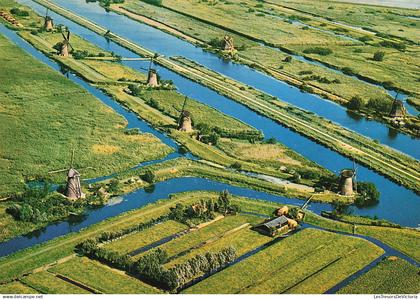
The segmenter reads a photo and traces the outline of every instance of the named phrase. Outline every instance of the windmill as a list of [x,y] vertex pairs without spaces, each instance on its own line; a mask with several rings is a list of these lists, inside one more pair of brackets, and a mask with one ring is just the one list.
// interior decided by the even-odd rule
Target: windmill
[[351,169],[344,169],[340,172],[339,181],[340,194],[343,195],[347,196],[351,196],[354,194],[354,190],[356,185],[356,172],[355,163],[353,160],[353,168]]
[[158,87],[159,85],[159,80],[157,72],[155,68],[153,68],[154,61],[158,56],[157,52],[155,55],[150,57],[151,58],[139,59],[140,60],[150,60],[149,66],[147,69],[143,68],[142,69],[147,71],[148,75],[147,80],[147,84],[152,87]]
[[[65,191],[65,196],[71,199],[77,199],[84,198],[85,194],[82,192],[80,180],[80,173],[73,167],[74,157],[74,151],[73,149],[70,166],[71,167],[58,170],[50,171],[49,174],[57,173],[67,171],[67,181]],[[91,167],[86,167],[89,168],[93,168]]]
[[70,43],[69,41],[70,37],[70,31],[67,31],[67,37],[63,32],[61,33],[63,37],[63,41],[61,44],[60,56],[67,57],[69,56],[69,46],[73,51],[73,48]]
[[397,93],[393,101],[393,102],[389,116],[393,118],[400,118],[405,117],[406,113],[406,109],[403,102],[402,101],[397,99],[398,97],[398,93]]
[[45,17],[44,18],[44,29],[47,31],[52,31],[54,26],[53,23],[53,19],[48,15],[49,9],[47,8]]
[[223,41],[223,47],[225,51],[227,51],[231,52],[235,50],[234,45],[234,43],[233,38],[227,35],[225,35]]
[[193,130],[192,126],[191,113],[185,109],[188,97],[185,97],[184,102],[182,108],[180,112],[180,116],[179,116],[177,124],[178,124],[178,130],[181,131],[188,132],[192,132]]

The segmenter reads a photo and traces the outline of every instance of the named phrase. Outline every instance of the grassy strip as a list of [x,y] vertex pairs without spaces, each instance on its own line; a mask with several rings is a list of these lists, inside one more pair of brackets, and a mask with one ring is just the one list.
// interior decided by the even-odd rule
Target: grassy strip
[[121,253],[128,253],[138,248],[142,247],[159,240],[165,237],[165,236],[173,234],[186,229],[187,226],[178,222],[172,220],[168,220],[163,223],[155,225],[154,227],[147,229],[112,242],[104,245],[104,247],[108,249],[115,250]]
[[236,227],[253,219],[255,222],[255,217],[244,216],[240,215],[234,216],[229,216],[212,224],[200,229],[196,231],[185,235],[180,238],[174,240],[163,245],[159,247],[167,252],[169,256],[173,256],[190,248],[200,243],[205,241],[210,238],[215,237],[220,234]]
[[172,260],[164,266],[169,267],[175,264],[182,263],[198,254],[203,254],[208,251],[218,251],[229,246],[231,246],[236,249],[237,255],[240,256],[272,240],[272,238],[263,235],[257,232],[250,229],[250,227],[246,227],[233,233],[218,239],[214,242],[210,239],[205,240],[206,243],[202,246],[198,248],[192,250],[186,254]]
[[420,279],[418,273],[419,269],[405,261],[395,257],[389,257],[368,272],[357,278],[348,285],[338,291],[341,294],[418,294],[420,291]]
[[38,291],[18,281],[14,281],[9,283],[1,285],[0,286],[0,294],[35,294],[39,293]]
[[[250,257],[199,283],[184,291],[186,293],[211,293],[215,292],[222,293],[278,293],[304,278],[311,273],[346,254],[354,248],[363,244],[364,249],[357,258],[369,254],[364,261],[335,273],[334,277],[330,277],[330,283],[334,284],[341,280],[343,276],[350,272],[354,272],[361,268],[365,262],[380,254],[381,250],[368,242],[310,229],[307,229],[273,245]],[[353,261],[358,260],[353,257]]]
[[61,279],[56,277],[55,275],[45,271],[46,272],[38,272],[25,277],[21,279],[26,285],[31,286],[35,289],[41,291],[46,294],[88,294],[90,293],[76,286],[66,282]]
[[103,265],[98,262],[90,260],[86,258],[74,258],[67,262],[56,266],[50,269],[50,271],[64,275],[69,277],[88,286],[98,290],[104,293],[115,294],[149,294],[160,293],[158,290],[144,283],[121,272]]

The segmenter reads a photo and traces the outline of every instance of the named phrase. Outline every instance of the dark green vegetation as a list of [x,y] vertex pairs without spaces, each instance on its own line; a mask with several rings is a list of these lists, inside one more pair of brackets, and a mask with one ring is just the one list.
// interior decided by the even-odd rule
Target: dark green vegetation
[[395,257],[389,257],[381,262],[375,267],[365,274],[359,277],[337,292],[343,294],[418,294],[420,291],[420,284],[419,269],[405,261]]

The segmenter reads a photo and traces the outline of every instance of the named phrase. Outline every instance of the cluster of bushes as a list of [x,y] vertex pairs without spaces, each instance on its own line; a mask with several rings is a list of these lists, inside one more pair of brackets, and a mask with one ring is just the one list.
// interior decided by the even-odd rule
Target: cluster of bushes
[[105,53],[99,52],[101,53],[95,54],[87,52],[89,51],[83,50],[75,50],[71,52],[73,53],[72,54],[73,58],[78,59],[85,59],[87,57],[104,57],[106,56]]
[[143,256],[137,261],[133,261],[128,254],[121,254],[115,251],[107,249],[103,247],[99,247],[97,242],[93,239],[89,239],[76,246],[78,252],[90,258],[98,260],[110,266],[126,271],[134,276],[167,290],[175,290],[179,288],[196,276],[200,274],[205,274],[219,269],[224,267],[236,259],[236,252],[234,248],[230,247],[224,249],[218,252],[208,252],[203,255],[198,255],[183,263],[174,265],[171,269],[167,269],[163,266],[168,260],[168,254],[163,250],[159,249],[155,250],[148,254]]
[[224,40],[220,38],[214,38],[209,41],[209,45],[213,47],[213,48],[222,49],[224,48]]
[[317,54],[322,56],[326,56],[331,54],[334,52],[331,49],[323,47],[311,47],[309,48],[305,48],[307,49],[303,50],[303,53],[308,54]]
[[101,5],[105,7],[109,7],[110,5],[115,3],[118,4],[124,3],[125,0],[86,0],[86,2],[95,2],[99,1]]
[[208,221],[215,218],[215,212],[220,213],[226,215],[235,214],[240,212],[240,207],[231,203],[229,191],[225,190],[220,193],[217,201],[210,200],[206,201],[202,200],[198,203],[196,203],[186,207],[179,203],[174,207],[170,209],[169,218],[170,219],[192,226],[198,219],[198,222]]
[[18,8],[12,8],[10,11],[10,13],[16,16],[20,17],[24,17],[29,16],[29,12],[28,11],[22,10]]
[[382,51],[378,51],[374,53],[373,58],[374,61],[383,61],[385,54],[386,53]]
[[307,81],[316,81],[320,83],[330,84],[334,83],[337,84],[341,83],[339,79],[329,80],[328,78],[319,76],[320,75],[309,75],[311,76],[306,76],[302,78],[302,80]]
[[43,188],[38,188],[28,189],[23,193],[12,197],[13,204],[6,208],[6,212],[14,217],[16,220],[35,223],[39,223],[57,220],[67,216],[71,213],[79,214],[83,211],[87,204],[86,202],[78,201],[71,201],[60,194],[56,192],[51,192],[49,184],[45,184]]
[[363,207],[375,205],[379,202],[380,192],[379,192],[374,184],[369,182],[358,182],[357,185],[357,191],[358,195],[355,201],[356,206],[361,207]]
[[142,0],[142,1],[147,3],[150,4],[157,6],[162,6],[162,0]]
[[396,49],[400,51],[405,51],[406,49],[406,45],[403,43],[398,43],[387,40],[385,40],[380,42],[379,41],[379,46],[390,48],[392,48]]

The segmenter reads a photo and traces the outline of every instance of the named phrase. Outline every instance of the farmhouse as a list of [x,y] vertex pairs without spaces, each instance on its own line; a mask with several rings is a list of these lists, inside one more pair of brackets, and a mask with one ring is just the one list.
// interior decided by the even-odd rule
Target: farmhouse
[[278,234],[286,232],[289,228],[289,219],[283,215],[281,216],[273,219],[261,224],[254,226],[254,230],[258,231],[263,234],[270,236],[274,236]]

